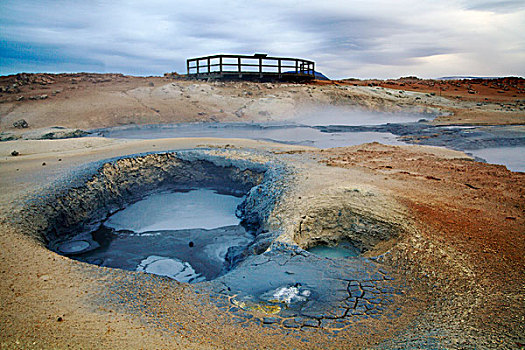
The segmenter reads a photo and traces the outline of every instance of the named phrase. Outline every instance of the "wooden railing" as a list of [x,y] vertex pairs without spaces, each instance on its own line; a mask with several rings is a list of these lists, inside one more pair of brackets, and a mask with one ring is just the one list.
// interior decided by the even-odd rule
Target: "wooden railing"
[[256,54],[252,56],[244,55],[221,55],[216,55],[187,59],[187,76],[196,78],[238,76],[240,79],[244,76],[257,76],[261,78],[268,77],[275,77],[280,78],[288,76],[294,76],[313,79],[315,76],[315,62],[303,59],[282,57],[269,57],[264,54]]

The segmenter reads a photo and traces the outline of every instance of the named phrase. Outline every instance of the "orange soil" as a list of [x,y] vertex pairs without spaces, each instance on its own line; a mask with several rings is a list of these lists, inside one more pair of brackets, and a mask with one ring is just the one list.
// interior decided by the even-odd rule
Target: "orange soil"
[[510,77],[493,79],[470,79],[448,80],[419,79],[415,78],[402,78],[395,80],[345,80],[329,82],[325,82],[317,81],[316,84],[324,85],[332,83],[333,84],[363,86],[378,86],[393,89],[413,91],[425,93],[432,93],[438,96],[476,101],[501,102],[516,102],[521,99],[525,99],[525,78]]

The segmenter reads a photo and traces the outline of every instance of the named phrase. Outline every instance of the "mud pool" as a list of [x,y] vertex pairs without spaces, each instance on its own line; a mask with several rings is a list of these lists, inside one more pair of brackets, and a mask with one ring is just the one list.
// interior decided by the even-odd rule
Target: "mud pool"
[[60,251],[78,260],[102,266],[155,274],[168,277],[181,282],[193,283],[213,279],[230,269],[226,256],[231,248],[241,249],[253,241],[254,236],[240,225],[240,220],[235,214],[238,205],[242,203],[242,198],[221,194],[209,189],[197,189],[183,192],[166,191],[153,194],[115,213],[102,223],[101,227],[92,233],[95,249],[75,255],[75,249],[81,252],[86,250],[90,244],[83,240],[66,242],[58,247]]
[[309,252],[319,256],[330,258],[342,258],[355,257],[360,255],[360,251],[354,246],[349,242],[341,242],[336,245],[332,246],[326,245],[319,245],[312,247],[308,249]]
[[489,163],[504,165],[510,170],[514,171],[525,172],[525,146],[518,146],[516,147],[496,147],[486,148],[475,150],[468,151],[474,156],[485,160]]
[[427,115],[377,113],[359,114],[325,114],[320,116],[310,115],[291,121],[277,123],[200,123],[129,126],[92,130],[92,135],[114,138],[143,139],[189,137],[243,138],[326,148],[351,146],[365,143],[374,142],[390,145],[420,144],[443,147],[466,152],[475,156],[478,160],[507,166],[511,171],[524,171],[525,166],[522,155],[525,142],[525,129],[520,126],[437,126],[428,123]]
[[117,231],[127,230],[137,233],[142,233],[149,231],[191,229],[195,228],[212,229],[224,226],[238,225],[241,221],[235,214],[237,208],[242,202],[242,198],[218,193],[214,190],[201,188],[184,191],[166,191],[152,194],[141,200],[113,214],[105,221],[104,225]]
[[263,123],[192,123],[190,124],[152,125],[118,127],[93,131],[95,135],[113,138],[142,139],[185,137],[241,138],[270,141],[282,143],[310,146],[321,148],[327,148],[357,145],[369,142],[379,142],[390,145],[401,145],[406,143],[397,140],[394,134],[387,132],[366,131],[349,133],[343,132],[324,133],[312,126],[302,125],[291,123],[277,123],[273,124]]

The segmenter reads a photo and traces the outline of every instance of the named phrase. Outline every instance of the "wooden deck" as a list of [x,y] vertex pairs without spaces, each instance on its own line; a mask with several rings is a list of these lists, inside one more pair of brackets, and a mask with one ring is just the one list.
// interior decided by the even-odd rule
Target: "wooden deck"
[[266,81],[307,81],[315,78],[315,63],[312,61],[298,58],[278,57],[269,57],[265,54],[256,54],[252,56],[246,55],[226,55],[221,54],[216,55],[187,59],[187,77],[193,79],[243,80]]

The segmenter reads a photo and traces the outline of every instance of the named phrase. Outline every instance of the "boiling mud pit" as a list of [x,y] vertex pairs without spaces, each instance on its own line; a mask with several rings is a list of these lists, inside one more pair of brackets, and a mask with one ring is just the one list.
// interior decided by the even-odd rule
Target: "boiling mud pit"
[[[369,254],[365,257],[362,252],[373,251],[375,244],[397,237],[402,232],[398,225],[347,206],[321,209],[302,221],[300,231],[291,235],[275,219],[274,209],[287,193],[297,170],[268,154],[246,154],[241,157],[225,157],[212,151],[200,150],[132,156],[91,164],[75,174],[59,188],[54,187],[32,214],[44,218],[48,225],[39,231],[51,249],[70,258],[101,266],[158,275],[180,282],[193,283],[195,292],[208,294],[216,307],[247,325],[251,323],[286,329],[289,333],[312,327],[335,333],[367,319],[394,319],[400,316],[402,309],[395,306],[407,288],[388,267]],[[373,197],[353,190],[348,196],[359,196],[361,202]],[[330,226],[334,233],[325,230],[324,225]]]
[[220,193],[209,189],[194,189],[185,191],[166,191],[152,194],[109,216],[96,231],[92,232],[92,240],[80,240],[65,242],[58,245],[57,250],[75,259],[102,266],[132,270],[164,276],[183,282],[193,283],[213,279],[228,270],[230,266],[227,255],[231,248],[244,248],[253,241],[254,235],[243,227],[235,213],[244,198]]

